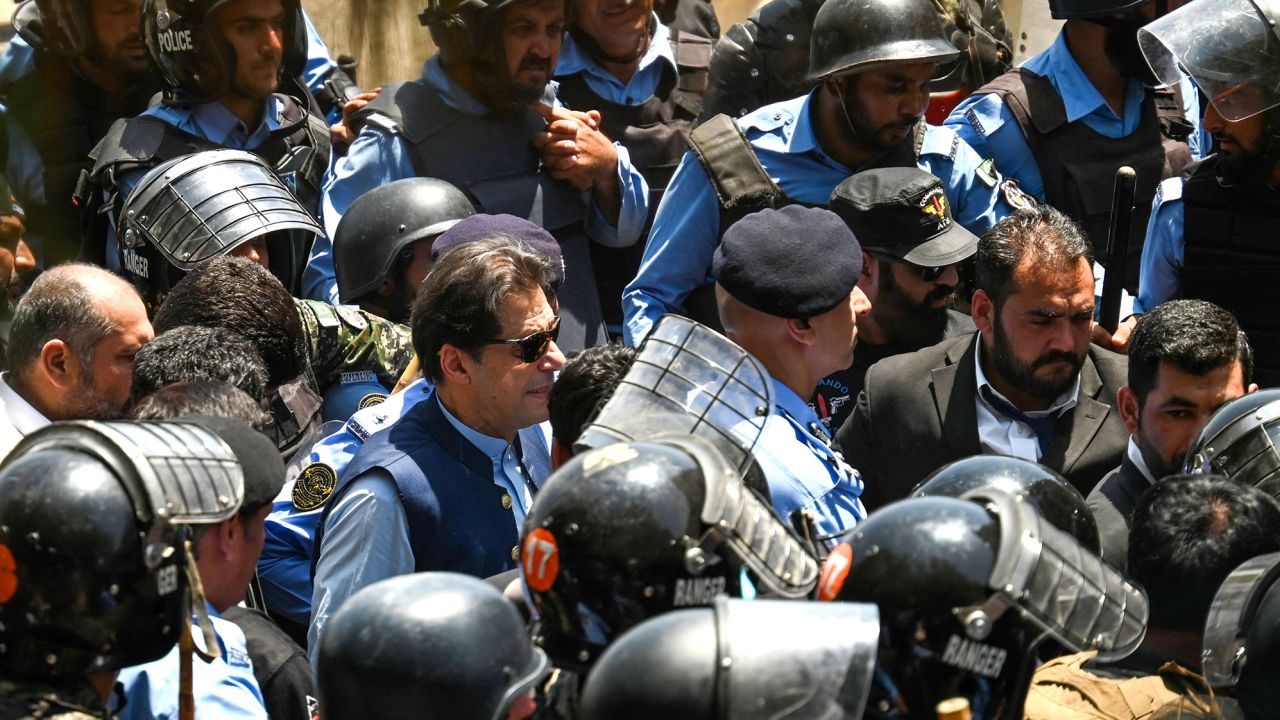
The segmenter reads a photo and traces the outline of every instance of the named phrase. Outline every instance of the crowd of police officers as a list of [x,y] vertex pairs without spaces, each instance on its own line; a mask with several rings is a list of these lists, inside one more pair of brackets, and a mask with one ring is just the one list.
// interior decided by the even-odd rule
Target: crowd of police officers
[[977,718],[1273,718],[1280,709],[1280,433],[1280,243],[1280,7],[1271,0],[1048,0],[1063,29],[1052,46],[1016,68],[999,0],[772,0],[722,34],[709,0],[431,0],[419,17],[438,49],[417,78],[365,91],[351,57],[335,63],[298,0],[24,0],[0,63],[0,355],[0,719],[17,718]]

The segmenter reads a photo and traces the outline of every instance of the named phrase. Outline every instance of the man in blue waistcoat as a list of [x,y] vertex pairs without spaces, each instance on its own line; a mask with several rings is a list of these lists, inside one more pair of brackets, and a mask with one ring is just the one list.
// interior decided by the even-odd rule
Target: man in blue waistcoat
[[442,255],[420,290],[412,312],[413,340],[426,378],[435,384],[434,396],[419,403],[389,429],[370,438],[345,470],[317,527],[312,615],[308,637],[313,659],[327,621],[353,593],[367,585],[392,576],[424,571],[451,571],[486,577],[515,568],[519,560],[519,530],[538,487],[550,472],[545,446],[535,449],[519,430],[547,420],[547,401],[556,371],[566,362],[556,343],[560,323],[545,295],[551,269],[545,258],[505,238],[476,241]]

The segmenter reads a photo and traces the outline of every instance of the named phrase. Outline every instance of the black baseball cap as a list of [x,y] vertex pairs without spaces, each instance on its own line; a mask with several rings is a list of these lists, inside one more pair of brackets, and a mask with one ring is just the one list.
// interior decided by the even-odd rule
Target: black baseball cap
[[942,183],[937,177],[916,167],[895,167],[863,171],[848,178],[835,188],[829,199],[829,208],[843,219],[856,235],[865,250],[924,267],[940,267],[957,263],[975,254],[979,239],[954,220]]

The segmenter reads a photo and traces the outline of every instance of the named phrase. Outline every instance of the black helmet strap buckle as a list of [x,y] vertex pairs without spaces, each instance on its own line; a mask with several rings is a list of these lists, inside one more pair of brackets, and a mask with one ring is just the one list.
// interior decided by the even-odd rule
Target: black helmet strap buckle
[[[185,621],[194,623],[202,631],[204,648],[194,644],[194,651],[206,664],[222,657],[221,646],[214,630],[208,609],[208,605],[197,566],[195,562],[190,536],[183,540],[187,559],[184,564],[189,586],[191,607]],[[191,619],[191,614],[195,614],[195,620]]]

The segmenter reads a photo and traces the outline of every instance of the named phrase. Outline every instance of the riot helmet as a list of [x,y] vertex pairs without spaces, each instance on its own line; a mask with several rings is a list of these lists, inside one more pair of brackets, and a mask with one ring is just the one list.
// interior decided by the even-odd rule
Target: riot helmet
[[886,701],[905,709],[909,718],[932,718],[937,702],[958,695],[969,699],[975,718],[1021,718],[1026,691],[1037,661],[1035,650],[1045,640],[1053,640],[1073,652],[1096,650],[1102,662],[1123,658],[1135,650],[1145,635],[1148,605],[1145,593],[1066,533],[1049,524],[1024,495],[1013,496],[989,487],[968,492],[963,499],[940,497],[913,498],[889,505],[859,524],[827,558],[819,584],[819,599],[878,603],[882,626],[878,664],[896,690]]
[[73,58],[81,56],[93,41],[94,31],[88,10],[88,0],[25,0],[16,7],[12,21],[13,29],[34,47],[45,47],[64,57]]
[[1052,18],[1060,20],[1083,19],[1097,19],[1117,15],[1121,15],[1138,10],[1153,0],[1049,0],[1050,10]]
[[[185,627],[191,608],[205,609],[188,544],[189,525],[219,522],[237,513],[245,491],[242,470],[232,450],[213,431],[189,422],[134,423],[81,421],[53,424],[25,437],[0,466],[0,674],[38,678],[64,677],[114,670],[161,658],[171,649]],[[206,624],[205,648],[219,647]]]
[[911,497],[960,497],[973,490],[987,488],[999,490],[1014,496],[1024,496],[1052,525],[1074,537],[1087,549],[1096,554],[1101,554],[1101,543],[1097,524],[1083,496],[1060,474],[1040,464],[1020,458],[995,455],[977,455],[950,463],[937,470],[913,490]]
[[287,287],[305,258],[294,256],[293,231],[320,236],[324,231],[262,158],[242,150],[218,149],[176,157],[150,170],[139,181],[121,208],[117,242],[121,267],[151,307],[158,307],[171,288],[197,264],[229,253],[245,243],[263,237],[266,241],[272,271]]
[[512,705],[548,674],[549,666],[545,653],[531,645],[520,613],[498,590],[479,579],[455,573],[433,572],[394,577],[366,587],[347,600],[326,626],[319,650],[316,673],[325,720],[407,720],[425,717],[446,717],[461,720],[505,720]]
[[817,560],[768,505],[742,482],[740,475],[707,440],[686,434],[673,434],[639,442],[618,443],[582,452],[550,476],[525,520],[520,554],[524,581],[541,618],[536,637],[556,665],[576,671],[590,665],[616,636],[646,619],[676,608],[709,604],[720,593],[740,596],[754,589],[746,586],[748,573],[759,593],[791,599],[808,596],[819,574]]
[[763,720],[782,717],[798,720],[836,718],[855,720],[861,717],[871,688],[880,624],[876,605],[796,603],[773,600],[745,601],[720,596],[711,607],[675,611],[647,621],[623,634],[600,658],[583,686],[578,716],[584,720],[638,720],[665,716],[685,720]]
[[1280,389],[1267,389],[1245,395],[1230,401],[1214,412],[1189,447],[1184,469],[1185,473],[1214,473],[1224,475],[1235,481],[1255,486],[1273,497],[1280,498],[1280,453],[1275,446],[1280,433]]
[[910,63],[941,62],[956,58],[960,53],[944,33],[941,20],[933,4],[925,0],[826,0],[818,11],[813,24],[810,54],[810,76],[814,81],[888,65]]
[[[420,240],[432,240],[461,220],[475,214],[473,204],[461,190],[443,180],[417,177],[398,180],[376,188],[359,197],[344,214],[335,231],[333,241],[333,259],[341,302],[349,304],[358,303],[363,297],[376,291],[383,282],[407,262],[406,253],[411,257],[413,245]],[[417,288],[408,288],[403,304],[411,303]],[[399,289],[401,279],[395,278]]]
[[1229,121],[1239,121],[1280,105],[1280,36],[1275,25],[1278,15],[1273,0],[1218,0],[1212,3],[1190,3],[1146,25],[1138,31],[1139,44],[1149,64],[1161,82],[1172,85],[1180,82],[1184,74],[1189,75],[1223,118]]
[[1234,695],[1248,720],[1260,720],[1273,717],[1280,706],[1280,686],[1275,682],[1280,667],[1280,581],[1280,553],[1273,553],[1248,560],[1231,573],[1216,594],[1206,621],[1202,662],[1204,679],[1212,688]]
[[[218,31],[213,15],[230,0],[145,0],[142,12],[142,36],[152,60],[169,86],[181,90],[195,100],[213,100],[225,95],[233,86],[236,63],[234,50]],[[301,75],[305,67],[308,41],[300,0],[280,0],[287,14],[283,37],[282,78],[295,78]]]

